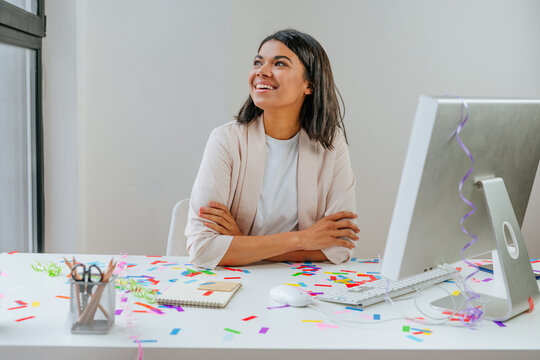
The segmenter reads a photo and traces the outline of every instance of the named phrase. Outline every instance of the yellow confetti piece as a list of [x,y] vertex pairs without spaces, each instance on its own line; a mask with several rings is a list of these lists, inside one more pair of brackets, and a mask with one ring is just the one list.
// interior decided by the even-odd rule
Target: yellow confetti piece
[[40,306],[40,302],[32,302],[32,307],[39,307]]
[[456,296],[460,295],[460,291],[458,290],[454,290],[456,291],[452,292],[451,296],[452,294],[452,296]]
[[302,322],[313,323],[322,323],[322,320],[302,320]]
[[301,285],[297,284],[285,283],[285,285],[287,285],[299,287]]

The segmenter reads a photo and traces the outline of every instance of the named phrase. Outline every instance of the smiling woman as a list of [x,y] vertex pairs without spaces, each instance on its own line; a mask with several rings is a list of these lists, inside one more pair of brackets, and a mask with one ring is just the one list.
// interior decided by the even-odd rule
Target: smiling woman
[[198,266],[212,268],[218,265],[242,265],[262,260],[277,261],[320,261],[329,260],[336,264],[347,261],[356,245],[359,230],[355,222],[355,179],[351,167],[343,121],[329,60],[322,46],[309,35],[291,29],[278,32],[262,40],[248,77],[250,95],[238,113],[236,120],[214,129],[207,143],[199,171],[192,190],[188,220],[186,228],[187,247],[192,263]]

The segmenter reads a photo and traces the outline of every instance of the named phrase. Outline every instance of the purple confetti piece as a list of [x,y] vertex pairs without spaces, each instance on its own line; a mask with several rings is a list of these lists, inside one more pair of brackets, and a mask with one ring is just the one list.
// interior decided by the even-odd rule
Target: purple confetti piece
[[121,314],[123,310],[120,309],[115,311],[115,315],[121,315]]
[[268,332],[269,328],[265,327],[262,327],[259,332],[259,333],[264,334],[266,334]]
[[290,305],[283,305],[281,306],[267,307],[267,309],[276,309],[290,307]]
[[503,322],[497,321],[492,321],[500,327],[506,327],[506,326]]
[[487,278],[481,281],[485,282],[488,282],[494,280],[491,278]]

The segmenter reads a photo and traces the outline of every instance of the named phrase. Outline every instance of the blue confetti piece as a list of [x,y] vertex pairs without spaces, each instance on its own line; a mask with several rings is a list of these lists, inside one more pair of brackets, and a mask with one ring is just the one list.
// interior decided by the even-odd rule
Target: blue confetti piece
[[244,270],[241,270],[245,273],[250,273],[249,270],[242,269]]
[[415,336],[411,335],[407,335],[406,337],[416,341],[419,342],[423,342],[423,340]]
[[301,282],[297,283],[302,287],[307,287],[307,285],[305,283]]
[[200,284],[201,285],[206,285],[215,284],[215,282],[208,282]]
[[380,272],[365,272],[368,274],[380,274]]
[[[155,340],[139,340],[140,343],[155,343],[158,341],[154,339]],[[137,341],[133,340],[133,343],[137,343]]]
[[345,307],[345,309],[359,311],[364,311],[363,309],[351,307]]
[[152,267],[152,268],[147,269],[147,271],[153,271],[159,268],[155,267]]
[[356,262],[357,258],[351,258],[350,262],[351,261],[352,262]]
[[180,329],[181,328],[175,328],[171,331],[170,335],[177,335],[179,333]]
[[169,282],[173,282],[173,283],[177,281],[179,279],[170,279]]
[[228,333],[223,337],[223,341],[230,341],[234,338],[234,334],[232,333]]
[[373,317],[374,320],[380,320],[380,314],[374,314]]
[[183,283],[189,284],[190,283],[197,282],[197,280],[195,279],[190,279],[192,280],[188,280]]

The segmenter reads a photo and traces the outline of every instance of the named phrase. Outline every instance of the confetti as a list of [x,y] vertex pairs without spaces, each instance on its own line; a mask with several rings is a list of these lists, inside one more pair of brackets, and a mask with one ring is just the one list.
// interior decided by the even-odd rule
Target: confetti
[[415,336],[411,335],[407,335],[407,338],[409,338],[416,341],[417,342],[423,342],[423,340]]
[[302,320],[302,322],[311,323],[322,323],[322,320]]
[[55,297],[59,298],[64,299],[69,299],[71,298],[67,296],[58,295]]
[[329,324],[322,323],[318,323],[316,324],[318,328],[322,330],[322,329],[331,328],[338,328],[338,326]]
[[269,328],[265,327],[262,327],[259,332],[259,333],[264,334],[266,334],[268,332]]
[[247,317],[241,320],[243,321],[247,321],[257,318],[257,316],[251,316]]
[[181,328],[175,328],[171,331],[170,335],[177,335],[179,333],[180,329]]
[[278,309],[283,308],[290,307],[290,305],[281,305],[283,306],[279,306],[267,307],[267,309]]
[[19,322],[30,319],[35,318],[34,316],[28,316],[30,317],[21,318],[14,321]]
[[223,330],[236,334],[241,334],[241,332],[228,328],[226,328]]
[[503,322],[497,321],[492,321],[500,327],[506,327],[506,326]]

